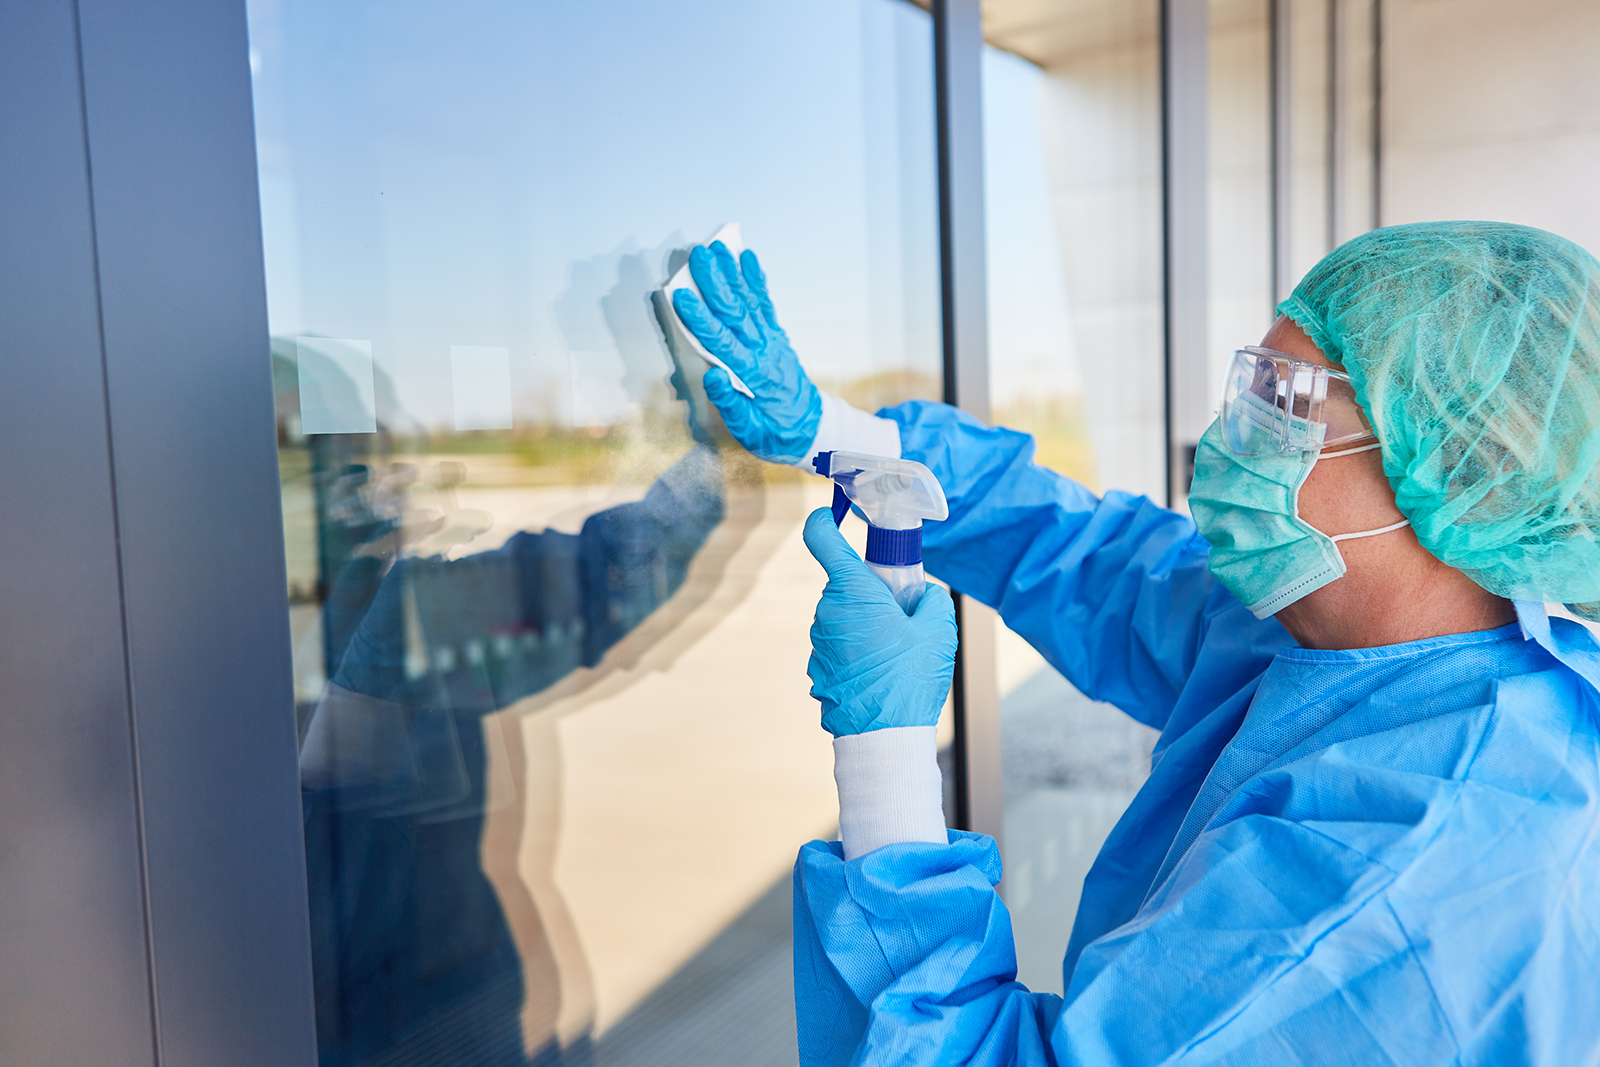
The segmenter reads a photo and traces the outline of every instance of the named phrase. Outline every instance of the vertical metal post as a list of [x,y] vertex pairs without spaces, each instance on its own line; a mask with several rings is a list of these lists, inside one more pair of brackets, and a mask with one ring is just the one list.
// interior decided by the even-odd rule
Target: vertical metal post
[[156,1059],[162,1067],[308,1067],[316,1061],[307,893],[296,740],[245,4],[240,0],[77,0],[84,110],[111,472],[150,957]]
[[0,455],[0,555],[0,842],[0,1059],[7,1064],[93,1064],[99,1067],[314,1067],[316,1055],[308,920],[244,2],[240,0],[36,0],[0,5]]
[[1344,216],[1347,109],[1345,94],[1342,0],[1327,0],[1327,54],[1326,241],[1327,250],[1331,251],[1342,241],[1345,229]]
[[987,342],[986,254],[981,79],[982,36],[979,0],[939,0],[934,5],[938,169],[943,303],[945,399],[982,419],[989,416],[989,376]]
[[1373,112],[1371,125],[1372,135],[1371,153],[1372,157],[1372,228],[1384,226],[1382,197],[1383,185],[1383,173],[1382,169],[1384,136],[1383,125],[1383,0],[1372,0],[1372,48],[1371,91]]
[[99,319],[94,234],[75,7],[71,0],[0,4],[0,315],[0,553],[0,847],[0,1059],[9,1065],[93,1064],[99,1067],[155,1067],[156,1056],[139,816],[120,596],[113,475]]
[[[933,3],[941,261],[944,399],[980,418],[989,418],[989,396],[981,77],[983,39],[979,0],[937,0]],[[995,613],[970,598],[956,597],[961,637],[954,682],[956,811],[950,814],[954,826],[1001,837],[1003,814],[999,711],[995,655]]]
[[1292,123],[1293,83],[1291,20],[1292,0],[1269,0],[1271,125],[1272,283],[1271,304],[1275,316],[1277,304],[1290,295],[1294,282],[1292,274],[1292,202],[1293,164]]
[[1194,451],[1212,408],[1208,369],[1208,187],[1209,33],[1207,0],[1161,0],[1164,267],[1167,479],[1167,503],[1174,507],[1185,498],[1192,477]]

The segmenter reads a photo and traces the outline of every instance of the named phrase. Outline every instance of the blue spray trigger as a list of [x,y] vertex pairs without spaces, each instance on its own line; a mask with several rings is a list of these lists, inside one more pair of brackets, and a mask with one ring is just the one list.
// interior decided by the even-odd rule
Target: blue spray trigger
[[835,482],[833,489],[833,496],[831,506],[832,515],[837,526],[842,526],[842,521],[850,509],[851,503],[842,486]]
[[831,510],[836,525],[841,525],[845,514],[854,509],[867,522],[867,540],[864,561],[868,568],[886,583],[899,606],[910,615],[926,589],[922,562],[922,521],[947,519],[948,505],[942,489],[932,472],[923,464],[909,460],[844,452],[819,452],[812,461],[819,474],[835,482]]
[[[837,527],[842,525],[843,519],[850,509],[851,501],[840,484],[835,481],[831,506],[831,511]],[[832,451],[821,451],[813,457],[812,464],[817,473],[828,478],[831,470]]]

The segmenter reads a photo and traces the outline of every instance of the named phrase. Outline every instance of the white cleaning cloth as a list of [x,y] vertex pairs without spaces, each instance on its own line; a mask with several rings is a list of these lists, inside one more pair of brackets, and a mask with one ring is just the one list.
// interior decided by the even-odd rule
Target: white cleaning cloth
[[[692,276],[686,261],[671,277],[662,288],[668,306],[673,312],[672,318],[685,341],[708,362],[727,371],[734,389],[754,400],[753,392],[731,368],[705,348],[691,330],[686,327],[678,317],[672,303],[672,294],[679,289],[686,289],[705,301]],[[712,242],[720,240],[737,259],[743,249],[739,222],[730,222],[724,226],[705,243],[708,247]]]

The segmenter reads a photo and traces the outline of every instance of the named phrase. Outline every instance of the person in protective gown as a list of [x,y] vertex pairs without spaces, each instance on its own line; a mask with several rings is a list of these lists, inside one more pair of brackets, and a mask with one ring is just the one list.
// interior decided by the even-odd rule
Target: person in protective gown
[[953,589],[991,606],[1077,688],[1160,731],[1149,778],[1106,841],[1086,880],[1063,965],[1064,998],[1019,985],[1009,916],[997,893],[1001,862],[990,837],[944,829],[933,730],[950,682],[956,639],[949,595],[933,584],[908,617],[838,534],[826,508],[810,516],[805,540],[829,574],[813,625],[810,675],[835,747],[842,841],[806,844],[795,866],[795,973],[801,1061],[804,1065],[1329,1064],[1580,1064],[1600,1061],[1600,645],[1580,623],[1546,614],[1546,602],[1600,615],[1600,262],[1569,241],[1525,226],[1457,221],[1382,228],[1337,248],[1299,283],[1261,345],[1235,354],[1220,415],[1200,441],[1188,516],[1120,491],[1100,496],[1032,462],[1033,440],[937,403],[912,401],[869,416],[815,389],[779,328],[756,257],[696,248],[690,266],[705,301],[680,290],[673,304],[688,327],[752,389],[746,398],[714,367],[703,380],[734,436],[762,459],[805,466],[815,452],[836,449],[916,459],[933,469],[949,497],[949,520],[924,524],[924,564]]

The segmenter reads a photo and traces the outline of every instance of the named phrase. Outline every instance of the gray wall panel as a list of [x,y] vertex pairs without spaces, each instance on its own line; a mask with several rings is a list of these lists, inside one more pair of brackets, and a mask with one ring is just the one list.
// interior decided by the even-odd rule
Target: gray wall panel
[[73,9],[70,0],[0,3],[0,463],[0,751],[0,1061],[11,1067],[151,1064],[152,1058],[148,972],[95,285],[94,259]]
[[134,717],[140,766],[160,1061],[165,1067],[294,1067],[314,1063],[309,947],[279,504],[244,6],[241,0],[80,0],[83,64]]

